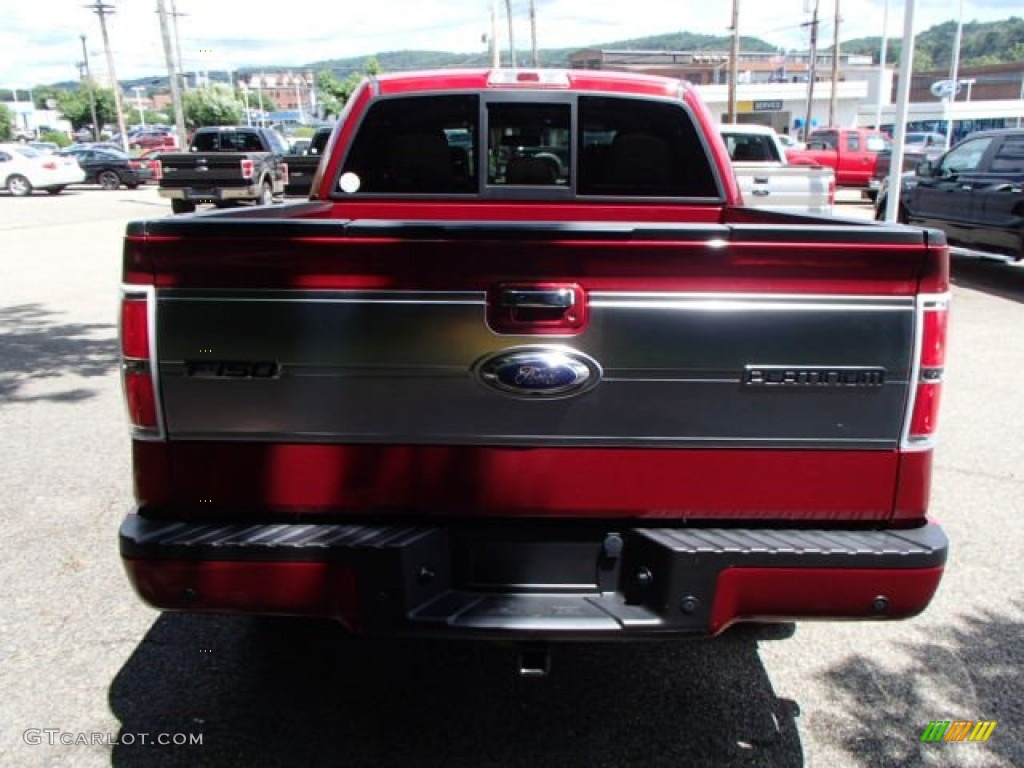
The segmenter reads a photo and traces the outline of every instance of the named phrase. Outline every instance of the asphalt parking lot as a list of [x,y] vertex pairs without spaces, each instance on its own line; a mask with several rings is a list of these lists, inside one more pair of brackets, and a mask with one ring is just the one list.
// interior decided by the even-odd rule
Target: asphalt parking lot
[[[932,508],[953,541],[947,575],[933,604],[922,616],[902,623],[803,624],[766,630],[742,627],[714,640],[617,646],[567,644],[555,647],[551,677],[518,679],[509,646],[352,639],[330,624],[160,614],[139,603],[120,570],[115,533],[131,499],[129,443],[117,372],[116,320],[121,236],[128,220],[170,214],[152,187],[107,193],[91,187],[17,200],[0,194],[0,509],[4,547],[0,568],[3,613],[0,619],[0,765],[9,766],[542,766],[1024,766],[1022,527],[1024,412],[1017,387],[1024,364],[1024,268],[974,259],[954,259],[954,310]],[[919,738],[930,720],[998,720],[986,744],[922,743]],[[865,219],[871,211],[843,194],[838,214]]]

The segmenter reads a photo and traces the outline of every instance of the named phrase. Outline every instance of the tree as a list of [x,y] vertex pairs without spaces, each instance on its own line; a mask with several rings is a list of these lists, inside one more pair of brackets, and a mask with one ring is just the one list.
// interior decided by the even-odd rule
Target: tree
[[13,136],[13,117],[9,108],[4,104],[0,103],[0,141],[10,141]]
[[[73,128],[77,130],[92,123],[92,118],[87,88],[83,85],[80,89],[73,91],[60,91],[57,95],[58,109],[64,117],[72,123]],[[117,118],[112,90],[93,87],[93,93],[95,98],[97,118],[100,124],[99,128],[107,124],[115,123]]]
[[322,70],[316,76],[316,91],[319,102],[325,116],[337,116],[341,111],[344,101],[341,97],[342,89],[342,84],[330,70]]
[[32,90],[34,106],[38,109],[51,109],[47,102],[51,99],[59,101],[60,96],[65,90],[51,85],[37,85]]
[[191,91],[185,95],[184,108],[186,123],[193,128],[220,125],[237,125],[242,121],[244,106],[235,96],[229,87],[221,85]]
[[363,72],[351,72],[344,81],[339,81],[332,71],[326,70],[319,72],[316,78],[318,97],[324,110],[325,116],[338,116],[348,99],[365,77],[376,75],[381,72],[381,67],[376,57],[370,57],[364,63]]

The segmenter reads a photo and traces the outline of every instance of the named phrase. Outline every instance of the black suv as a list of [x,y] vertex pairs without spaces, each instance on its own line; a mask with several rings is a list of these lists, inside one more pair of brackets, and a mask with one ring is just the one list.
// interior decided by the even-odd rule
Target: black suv
[[[1015,259],[1024,259],[1024,129],[1002,129],[972,134],[936,160],[919,163],[916,174],[903,177],[898,217],[901,222],[931,227],[944,231],[951,244],[1005,255]],[[881,219],[884,215],[887,195],[884,188],[879,194],[875,217]]]

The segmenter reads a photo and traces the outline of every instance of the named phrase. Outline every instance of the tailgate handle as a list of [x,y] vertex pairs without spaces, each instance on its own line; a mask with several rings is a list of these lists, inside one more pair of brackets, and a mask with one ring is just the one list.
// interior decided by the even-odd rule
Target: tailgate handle
[[501,305],[509,308],[532,309],[568,309],[575,305],[575,293],[571,288],[547,289],[529,289],[507,288],[501,291]]

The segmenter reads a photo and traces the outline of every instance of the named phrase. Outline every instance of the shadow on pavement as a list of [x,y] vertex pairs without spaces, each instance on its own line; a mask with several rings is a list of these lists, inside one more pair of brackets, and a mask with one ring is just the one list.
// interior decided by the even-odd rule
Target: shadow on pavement
[[118,356],[115,325],[109,324],[58,323],[59,313],[46,309],[40,303],[0,307],[0,401],[17,402],[47,401],[74,403],[94,397],[96,391],[85,388],[72,388],[44,394],[22,394],[21,390],[34,380],[56,379],[69,375],[91,378],[106,375],[117,366]]
[[[987,612],[979,616],[969,616],[938,634],[932,641],[907,646],[913,665],[909,672],[897,675],[859,654],[826,673],[826,681],[848,705],[854,725],[836,723],[830,730],[838,744],[850,755],[871,755],[871,766],[907,767],[941,765],[1024,766],[1024,710],[1019,693],[1024,685],[1024,621]],[[998,724],[986,743],[923,743],[919,739],[931,720],[995,720]],[[957,703],[954,711],[932,711],[934,696]]]
[[166,614],[157,620],[110,686],[110,707],[122,724],[120,736],[139,733],[203,734],[202,746],[116,745],[113,751],[114,766],[466,766],[561,766],[800,766],[804,761],[795,722],[797,704],[776,697],[757,653],[757,629],[739,629],[717,639],[633,644],[570,644],[553,646],[550,677],[525,679],[513,674],[514,647],[484,643],[353,638],[331,623]]
[[958,286],[966,287],[1020,303],[1024,303],[1024,268],[997,260],[961,255],[955,255],[952,260],[951,267],[953,283]]

